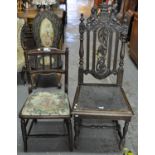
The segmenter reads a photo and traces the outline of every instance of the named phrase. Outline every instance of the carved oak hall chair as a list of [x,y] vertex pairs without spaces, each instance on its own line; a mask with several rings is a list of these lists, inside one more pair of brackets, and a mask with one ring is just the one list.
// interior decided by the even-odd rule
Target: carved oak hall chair
[[[72,150],[72,128],[70,114],[70,105],[68,97],[68,53],[69,51],[67,47],[65,51],[64,51],[54,48],[37,48],[39,49],[35,49],[25,52],[26,66],[28,73],[27,75],[29,76],[28,81],[29,85],[28,89],[29,91],[29,95],[26,100],[20,112],[19,117],[21,120],[21,126],[24,145],[24,151],[27,151],[27,148],[28,138],[33,137],[45,137],[43,138],[49,137],[64,136],[68,136],[69,144],[69,149]],[[41,74],[43,73],[47,74],[52,73],[60,73],[64,75],[64,91],[53,87],[51,88],[42,88],[34,89],[37,88],[33,86],[32,80],[33,74]],[[44,119],[45,120],[50,120],[45,122],[47,123],[52,122],[52,118],[54,121],[59,120],[65,120],[63,121],[66,125],[67,129],[67,134],[65,133],[57,134],[59,133],[50,133],[45,128],[46,135],[41,132],[42,133],[38,134],[38,131],[34,130],[38,127],[39,123],[45,123]],[[65,64],[63,68],[54,68],[53,70],[52,66],[53,56],[62,56],[64,63]],[[31,67],[32,60],[36,67],[33,70]],[[50,64],[46,63],[46,59],[49,59]],[[35,129],[31,131],[32,127],[35,126]]]
[[[53,47],[57,48],[62,49],[63,45],[63,40],[64,36],[63,35],[64,31],[63,29],[62,20],[54,13],[50,10],[43,10],[45,11],[40,11],[36,16],[33,21],[32,28],[33,36],[36,43],[36,47],[38,48],[43,47]],[[62,67],[62,62],[60,56],[54,56],[53,59],[55,60],[51,62],[57,65],[55,66],[60,68]],[[60,84],[61,74],[54,74],[52,75],[53,83],[55,84],[57,83],[60,88]],[[54,68],[55,65],[53,65]],[[42,77],[45,78],[45,76]],[[51,76],[50,74],[49,76]],[[47,75],[46,77],[48,77]]]
[[[115,15],[116,11],[112,9],[108,14],[108,7],[105,3],[102,4],[100,13],[97,14],[97,9],[93,8],[90,16],[85,23],[85,21],[82,13],[81,15],[79,28],[80,36],[80,43],[79,54],[80,58],[79,62],[78,81],[78,85],[76,91],[73,105],[72,110],[72,114],[74,118],[74,128],[75,132],[74,141],[75,147],[77,147],[80,131],[80,126],[87,127],[105,127],[95,123],[95,125],[89,125],[95,120],[101,119],[105,121],[110,121],[115,129],[117,129],[120,140],[119,144],[119,148],[122,149],[125,142],[125,138],[128,128],[133,112],[122,87],[124,58],[125,52],[125,45],[127,37],[128,29],[128,21],[126,16],[124,22],[120,23],[116,20]],[[86,82],[86,75],[91,75],[95,78],[102,81],[98,81],[95,83],[90,83]],[[121,128],[119,120],[125,121],[125,124],[123,128],[123,133],[121,132]],[[109,81],[115,78],[116,75],[116,81],[110,82]],[[106,79],[109,82],[105,82]]]

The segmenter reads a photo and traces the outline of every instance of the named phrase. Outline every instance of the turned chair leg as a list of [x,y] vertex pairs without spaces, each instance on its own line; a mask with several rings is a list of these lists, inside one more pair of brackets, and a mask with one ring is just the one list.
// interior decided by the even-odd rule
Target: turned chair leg
[[35,124],[37,123],[37,119],[33,119]]
[[26,128],[26,124],[24,119],[21,119],[21,124],[22,134],[24,145],[24,152],[27,152],[27,135]]
[[125,121],[125,124],[123,129],[123,133],[120,141],[119,148],[121,150],[122,150],[125,144],[125,137],[127,133],[129,124],[129,121]]
[[21,79],[24,84],[26,84],[25,76],[25,72],[24,67],[21,72]]
[[112,121],[116,124],[116,129],[118,133],[120,140],[122,138],[121,127],[118,121],[119,120],[114,120],[116,121]]
[[68,135],[69,147],[70,151],[73,151],[73,140],[72,127],[71,121],[72,120],[69,119],[65,120],[65,121],[67,128]]
[[80,131],[80,127],[81,119],[80,118],[75,116],[74,119],[74,147],[77,148],[77,144],[79,137]]

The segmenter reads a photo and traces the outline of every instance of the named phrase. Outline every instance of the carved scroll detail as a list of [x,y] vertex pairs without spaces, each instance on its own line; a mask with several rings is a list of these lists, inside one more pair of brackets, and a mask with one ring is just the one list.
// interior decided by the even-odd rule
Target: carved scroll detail
[[108,74],[106,73],[110,71],[109,70],[106,65],[106,58],[107,52],[107,48],[108,34],[109,34],[108,30],[104,27],[100,29],[98,33],[98,37],[99,41],[101,44],[98,49],[97,54],[98,55],[96,67],[96,73],[98,74],[102,74],[100,75],[104,76],[104,74]]
[[103,28],[100,29],[98,33],[98,38],[100,42],[101,43],[105,46],[107,46],[108,32],[108,30],[107,29],[103,27]]
[[98,54],[97,52],[98,55],[96,67],[96,72],[100,74],[102,73],[102,74],[106,72],[107,71],[107,67],[105,63],[106,61],[106,55],[107,51],[105,47],[102,45],[100,45],[98,49]]

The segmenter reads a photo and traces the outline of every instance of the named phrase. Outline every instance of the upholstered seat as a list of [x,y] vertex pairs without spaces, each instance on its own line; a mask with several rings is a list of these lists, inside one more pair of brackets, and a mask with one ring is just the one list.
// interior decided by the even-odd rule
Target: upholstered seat
[[21,114],[26,117],[27,116],[49,116],[47,117],[52,116],[69,116],[70,112],[69,105],[69,101],[67,96],[66,93],[65,93],[61,91],[57,92],[47,91],[44,91],[40,92],[35,92],[33,93],[28,97],[22,110],[22,112]]

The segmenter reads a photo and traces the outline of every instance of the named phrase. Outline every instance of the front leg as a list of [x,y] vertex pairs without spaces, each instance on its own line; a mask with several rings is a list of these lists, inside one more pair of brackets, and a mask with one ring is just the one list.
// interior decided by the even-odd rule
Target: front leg
[[80,130],[80,122],[81,122],[79,117],[76,115],[74,117],[74,147],[77,148],[77,142],[79,138]]
[[125,144],[125,137],[127,133],[129,124],[129,121],[125,121],[125,124],[123,130],[123,134],[121,138],[119,146],[120,150],[122,150]]
[[24,152],[27,152],[27,136],[26,127],[26,123],[24,119],[21,119],[21,126],[23,139],[24,145]]
[[67,127],[68,137],[69,143],[69,147],[70,151],[73,151],[73,139],[72,130],[72,126],[71,119],[66,119],[65,122]]
[[24,69],[22,69],[21,74],[21,79],[24,85],[26,84],[25,76],[25,72]]

